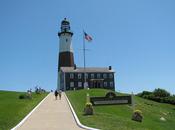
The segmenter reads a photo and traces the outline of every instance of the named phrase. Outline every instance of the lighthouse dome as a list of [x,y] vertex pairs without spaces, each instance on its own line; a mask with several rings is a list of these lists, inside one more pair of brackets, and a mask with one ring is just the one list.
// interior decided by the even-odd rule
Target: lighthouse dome
[[64,32],[69,32],[70,30],[70,25],[69,21],[65,18],[64,19],[61,23],[61,31]]
[[68,20],[65,18],[63,19],[65,20],[62,20],[61,24],[70,24]]

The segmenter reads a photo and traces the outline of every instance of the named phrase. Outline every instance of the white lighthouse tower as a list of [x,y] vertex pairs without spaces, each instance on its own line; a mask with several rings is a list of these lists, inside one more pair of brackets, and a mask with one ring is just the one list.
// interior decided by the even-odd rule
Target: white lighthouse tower
[[58,33],[59,39],[59,67],[58,65],[59,69],[61,67],[73,67],[74,65],[74,61],[73,52],[72,45],[71,41],[72,43],[72,38],[73,34],[70,30],[70,25],[69,21],[66,20],[66,17],[61,23],[61,32]]
[[68,22],[66,18],[64,18],[64,19],[61,23],[61,30],[58,34],[59,38],[59,52],[58,67],[58,79],[57,88],[60,89],[61,89],[60,86],[60,67],[73,67],[74,65],[74,59],[72,45],[72,38],[73,34],[70,29],[70,25],[69,20]]

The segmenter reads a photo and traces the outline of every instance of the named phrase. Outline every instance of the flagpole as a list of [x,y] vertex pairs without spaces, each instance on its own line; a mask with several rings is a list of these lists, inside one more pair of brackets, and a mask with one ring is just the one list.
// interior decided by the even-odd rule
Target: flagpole
[[85,43],[85,39],[84,30],[83,33],[83,48],[84,62],[84,89],[86,86],[85,87],[86,83],[86,60],[85,51],[86,51],[85,48],[86,50]]

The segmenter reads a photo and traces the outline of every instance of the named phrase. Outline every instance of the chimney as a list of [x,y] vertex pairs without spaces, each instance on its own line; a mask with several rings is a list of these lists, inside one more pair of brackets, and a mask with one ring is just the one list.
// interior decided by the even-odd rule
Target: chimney
[[112,66],[109,66],[109,70],[112,70]]

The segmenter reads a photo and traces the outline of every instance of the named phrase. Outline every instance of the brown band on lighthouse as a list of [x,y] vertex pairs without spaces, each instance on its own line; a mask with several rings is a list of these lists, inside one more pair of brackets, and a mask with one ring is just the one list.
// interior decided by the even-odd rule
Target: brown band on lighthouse
[[59,54],[59,70],[60,68],[61,67],[74,67],[74,60],[73,53],[71,52],[62,52],[60,53]]

